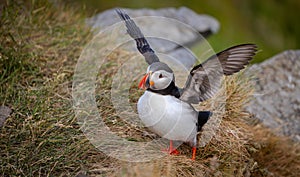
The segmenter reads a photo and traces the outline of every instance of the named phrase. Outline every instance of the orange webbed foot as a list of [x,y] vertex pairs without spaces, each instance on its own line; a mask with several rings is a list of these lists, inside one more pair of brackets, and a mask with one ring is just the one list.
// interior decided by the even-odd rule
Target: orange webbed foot
[[190,159],[194,161],[196,157],[196,147],[193,147],[192,150],[192,156],[193,157]]
[[161,150],[164,152],[166,152],[170,154],[171,155],[179,155],[180,153],[177,149],[173,148],[173,143],[174,142],[170,141],[170,145],[169,148]]

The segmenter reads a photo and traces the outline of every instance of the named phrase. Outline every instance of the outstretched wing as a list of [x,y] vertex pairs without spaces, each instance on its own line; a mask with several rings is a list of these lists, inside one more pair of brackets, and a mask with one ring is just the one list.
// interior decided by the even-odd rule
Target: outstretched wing
[[241,44],[243,45],[238,45],[227,49],[211,57],[201,64],[196,66],[191,70],[184,88],[179,99],[186,102],[196,104],[212,97],[218,90],[220,88],[223,75],[231,75],[238,72],[246,66],[253,57],[257,50],[257,46],[253,44]]
[[135,23],[129,16],[129,15],[124,12],[124,11],[120,9],[116,9],[116,11],[121,19],[124,20],[126,25],[128,34],[136,41],[137,48],[142,55],[143,55],[147,63],[150,65],[155,62],[159,62],[159,59],[145,38],[143,34],[139,28]]

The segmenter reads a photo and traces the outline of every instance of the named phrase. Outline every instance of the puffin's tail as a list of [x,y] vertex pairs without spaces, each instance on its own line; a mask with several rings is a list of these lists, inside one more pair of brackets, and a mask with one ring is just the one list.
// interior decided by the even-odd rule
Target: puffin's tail
[[213,113],[209,111],[199,111],[198,117],[197,128],[198,132],[201,131],[201,130],[203,126],[208,120],[212,115]]

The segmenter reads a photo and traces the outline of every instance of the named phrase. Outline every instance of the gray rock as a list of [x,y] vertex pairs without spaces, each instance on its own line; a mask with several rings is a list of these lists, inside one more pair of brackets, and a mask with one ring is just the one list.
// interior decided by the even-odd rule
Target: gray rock
[[[196,58],[188,51],[181,47],[190,47],[196,43],[202,41],[210,35],[216,33],[219,29],[219,24],[217,20],[210,16],[206,15],[200,15],[188,8],[184,7],[177,8],[164,8],[155,10],[151,9],[124,9],[134,20],[147,38],[152,48],[158,53],[169,54],[179,60],[188,68],[192,67],[196,60]],[[88,19],[87,20],[87,24],[93,28],[97,32],[117,23],[121,21],[114,9],[109,9]],[[124,36],[126,27],[122,26],[123,32],[119,36]],[[136,50],[134,47],[129,50]],[[187,58],[180,58],[183,56]]]
[[251,103],[246,109],[253,114],[267,126],[271,128],[280,134],[290,136],[296,141],[300,141],[300,50],[291,51],[291,50],[279,54],[271,58],[260,64],[256,64],[249,68],[250,73],[253,73],[256,78],[256,92]]
[[9,107],[5,106],[0,106],[0,129],[2,127],[7,118],[11,113],[12,111]]
[[[122,8],[133,18],[137,18],[150,16],[159,17],[164,17],[177,20],[193,28],[193,32],[197,31],[198,32],[205,36],[215,33],[219,30],[219,25],[218,21],[214,18],[210,16],[204,14],[200,15],[196,13],[190,9],[186,7],[181,7],[177,9],[175,8],[163,8],[155,10],[153,9],[132,9]],[[114,9],[109,9],[92,17],[87,20],[88,25],[97,30],[113,25],[118,22],[121,22]],[[152,34],[158,33],[159,34],[165,30],[162,26],[155,24],[155,21],[143,21],[143,26],[139,25],[141,28],[150,29]],[[190,39],[185,39],[182,40],[191,41],[196,40],[192,38]],[[178,35],[182,37],[183,32]],[[143,30],[144,33],[148,33],[146,31]],[[171,29],[169,26],[167,29]]]

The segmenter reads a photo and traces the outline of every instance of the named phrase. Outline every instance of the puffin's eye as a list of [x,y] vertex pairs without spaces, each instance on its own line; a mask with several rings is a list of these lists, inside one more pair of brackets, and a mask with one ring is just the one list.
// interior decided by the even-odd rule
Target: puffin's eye
[[162,78],[164,76],[161,74],[160,73],[159,78]]

